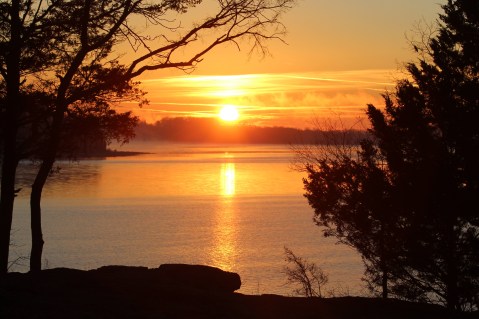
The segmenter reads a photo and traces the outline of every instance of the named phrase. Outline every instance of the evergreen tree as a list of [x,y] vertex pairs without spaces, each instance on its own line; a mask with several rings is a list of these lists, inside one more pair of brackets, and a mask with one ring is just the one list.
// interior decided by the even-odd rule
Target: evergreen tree
[[305,196],[315,211],[314,223],[325,228],[323,232],[326,237],[335,236],[339,241],[356,249],[361,255],[366,268],[365,278],[371,290],[375,291],[379,288],[383,298],[387,298],[389,293],[388,280],[393,266],[395,241],[393,228],[397,224],[390,205],[389,192],[390,184],[388,172],[383,169],[381,157],[370,141],[364,140],[361,145],[361,150],[357,152],[357,156],[350,156],[356,152],[332,152],[315,162],[305,165],[309,176],[304,181],[306,192]]
[[429,52],[418,62],[406,65],[412,79],[398,82],[395,95],[386,96],[386,110],[382,112],[373,106],[369,106],[368,112],[372,125],[372,133],[377,137],[379,149],[387,160],[389,170],[394,177],[394,204],[400,211],[406,226],[402,235],[406,275],[401,275],[407,284],[403,286],[403,293],[410,292],[406,287],[411,287],[424,298],[434,298],[455,309],[476,307],[479,290],[479,241],[478,222],[479,144],[479,61],[479,1],[451,0],[445,5],[437,37],[431,39],[428,47],[422,49]]
[[[331,221],[322,225],[330,228],[329,232],[356,248],[368,262],[387,256],[388,274],[382,278],[391,282],[391,293],[404,298],[442,303],[453,309],[470,310],[479,308],[479,195],[479,91],[479,2],[468,0],[450,0],[443,6],[444,12],[440,17],[438,32],[425,47],[415,47],[421,53],[419,61],[406,66],[411,78],[398,81],[395,92],[386,94],[384,111],[369,104],[367,113],[371,122],[372,141],[364,142],[361,148],[362,160],[346,158],[339,161],[326,163],[311,171],[305,184],[309,201],[315,210],[316,219]],[[373,182],[379,189],[366,187],[370,177],[361,173],[365,168],[378,166],[384,161],[383,175],[386,182]],[[381,267],[368,267],[367,272],[372,279],[380,277]],[[351,162],[359,167],[349,172],[350,176],[342,174],[343,166]],[[328,197],[313,187],[317,183],[328,190]],[[335,210],[338,205],[344,206],[349,212],[339,214]],[[347,176],[347,189],[336,189]],[[365,253],[364,245],[371,245],[372,258]],[[381,228],[388,236],[372,236],[376,230],[379,235]],[[391,253],[384,255],[381,251],[385,246]],[[368,201],[368,194],[377,199]],[[384,238],[394,239],[387,241],[384,246]],[[348,238],[353,233],[355,241]],[[349,230],[345,237],[344,229]],[[323,204],[329,201],[329,207]]]

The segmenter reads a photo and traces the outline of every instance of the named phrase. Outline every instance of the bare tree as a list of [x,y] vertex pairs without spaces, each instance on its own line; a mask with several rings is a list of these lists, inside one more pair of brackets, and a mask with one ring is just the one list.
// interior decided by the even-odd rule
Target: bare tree
[[50,52],[51,45],[55,42],[51,27],[46,22],[46,17],[50,12],[49,8],[54,6],[61,1],[39,2],[37,10],[32,5],[33,1],[11,0],[13,1],[0,1],[0,92],[2,103],[0,103],[0,124],[1,132],[0,137],[2,169],[1,174],[0,217],[0,274],[6,273],[8,268],[8,258],[14,199],[16,194],[15,183],[16,170],[20,156],[18,148],[18,127],[21,115],[25,110],[24,92],[30,85],[26,78],[33,74],[42,72],[55,62],[55,58]]
[[294,289],[294,293],[301,296],[310,297],[323,297],[322,292],[322,288],[328,281],[328,277],[319,266],[314,263],[310,262],[303,258],[295,255],[291,249],[284,247],[285,260],[289,265],[284,267],[284,273],[286,274],[288,283],[298,285],[298,288]]
[[[251,52],[258,51],[262,54],[268,53],[266,44],[270,40],[281,40],[286,30],[280,19],[283,13],[294,4],[296,0],[216,0],[215,13],[183,32],[180,21],[171,19],[171,13],[185,13],[192,8],[202,4],[202,0],[164,0],[153,3],[137,0],[99,1],[87,0],[57,1],[14,1],[8,14],[16,19],[5,19],[5,39],[9,40],[15,26],[24,32],[27,28],[23,21],[36,21],[36,25],[40,25],[39,20],[55,32],[49,50],[57,63],[24,78],[25,83],[34,83],[36,87],[52,95],[51,127],[37,176],[33,184],[31,197],[32,237],[31,271],[40,271],[43,240],[41,228],[41,197],[43,188],[54,163],[61,140],[62,125],[69,108],[73,105],[94,100],[102,102],[136,98],[133,79],[146,72],[170,68],[174,68],[190,72],[216,47],[230,42],[240,48],[240,43],[247,43]],[[3,243],[9,236],[13,203],[13,198],[0,212],[1,229],[0,240],[0,271],[5,272],[8,261],[8,246]],[[10,164],[6,169],[10,177],[6,183],[11,191],[14,187],[14,165]],[[153,27],[155,34],[138,31],[138,23]],[[8,107],[17,112],[14,106],[19,97],[12,96],[7,102]],[[119,56],[120,49],[130,46],[130,55]],[[15,133],[4,141],[15,144]],[[18,20],[18,26],[6,22]],[[1,3],[6,7],[10,8],[10,3]],[[13,11],[15,2],[19,7]],[[22,81],[18,80],[16,91]],[[18,119],[12,115],[13,123]],[[19,63],[10,63],[19,67]]]

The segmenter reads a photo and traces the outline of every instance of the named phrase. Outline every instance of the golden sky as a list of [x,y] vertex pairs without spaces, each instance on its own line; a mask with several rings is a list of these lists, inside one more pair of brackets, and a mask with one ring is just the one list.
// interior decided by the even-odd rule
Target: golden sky
[[[297,7],[293,8],[283,19],[289,33],[284,38],[287,43],[274,42],[269,45],[271,55],[263,57],[247,54],[247,46],[240,52],[232,45],[217,49],[209,54],[192,74],[184,74],[178,71],[164,71],[147,74],[141,78],[142,86],[148,93],[149,104],[140,109],[135,104],[125,104],[122,108],[131,109],[143,119],[152,122],[167,116],[194,116],[209,117],[216,116],[224,104],[237,106],[242,121],[251,125],[309,127],[314,119],[340,119],[353,124],[359,117],[363,117],[367,102],[378,106],[382,105],[381,92],[394,89],[394,80],[405,76],[397,72],[404,63],[416,59],[407,38],[413,38],[418,24],[433,23],[441,11],[440,6],[447,0],[300,0]],[[211,7],[207,5],[196,9],[207,14]]]

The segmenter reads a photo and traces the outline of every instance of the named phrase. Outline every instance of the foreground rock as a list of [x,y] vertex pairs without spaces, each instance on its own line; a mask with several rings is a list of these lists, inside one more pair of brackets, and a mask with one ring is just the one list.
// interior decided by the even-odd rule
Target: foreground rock
[[299,318],[313,318],[330,319],[349,318],[358,319],[393,318],[424,319],[475,318],[474,315],[461,315],[447,312],[444,308],[438,306],[409,303],[400,301],[350,297],[325,299],[284,297],[271,295],[251,296],[233,293],[241,284],[239,276],[212,267],[184,265],[163,265],[155,269],[140,267],[110,266],[88,271],[61,268],[42,271],[39,275],[12,273],[1,279],[0,286],[0,318],[202,318]]
[[127,285],[132,285],[131,281],[137,282],[133,285],[148,286],[158,286],[200,290],[204,292],[215,293],[231,293],[240,288],[241,284],[240,276],[235,273],[229,272],[213,267],[201,265],[173,264],[165,264],[155,269],[149,269],[145,267],[109,266],[102,267],[96,270],[92,270],[88,271],[89,275],[97,281],[107,281],[116,283],[128,280]]
[[178,286],[189,287],[199,289],[206,291],[223,292],[230,293],[238,290],[241,286],[241,282],[240,277],[237,273],[227,272],[214,267],[198,265],[172,264],[165,264],[160,266],[158,270],[164,282],[174,286]]

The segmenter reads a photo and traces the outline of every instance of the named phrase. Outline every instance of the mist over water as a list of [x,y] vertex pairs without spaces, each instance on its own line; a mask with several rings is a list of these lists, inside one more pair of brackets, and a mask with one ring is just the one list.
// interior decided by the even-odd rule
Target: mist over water
[[[59,171],[51,177],[45,189],[43,203],[44,263],[47,268],[64,267],[89,269],[115,264],[156,267],[164,263],[205,264],[240,273],[242,281],[241,293],[254,294],[271,293],[289,295],[293,287],[285,285],[283,246],[288,246],[298,255],[315,262],[329,275],[330,281],[326,290],[333,289],[337,292],[362,293],[361,277],[363,269],[359,256],[349,248],[335,243],[334,239],[323,237],[320,230],[312,221],[313,212],[302,195],[302,173],[291,170],[289,165],[293,155],[288,146],[268,145],[240,145],[236,146],[134,143],[123,148],[148,153],[134,156],[84,160],[77,162],[58,162]],[[34,164],[26,161],[20,165],[19,184],[23,189],[17,198],[14,214],[12,260],[16,256],[28,256],[30,247],[28,189],[34,175]],[[27,271],[27,261],[14,267],[16,271]]]

